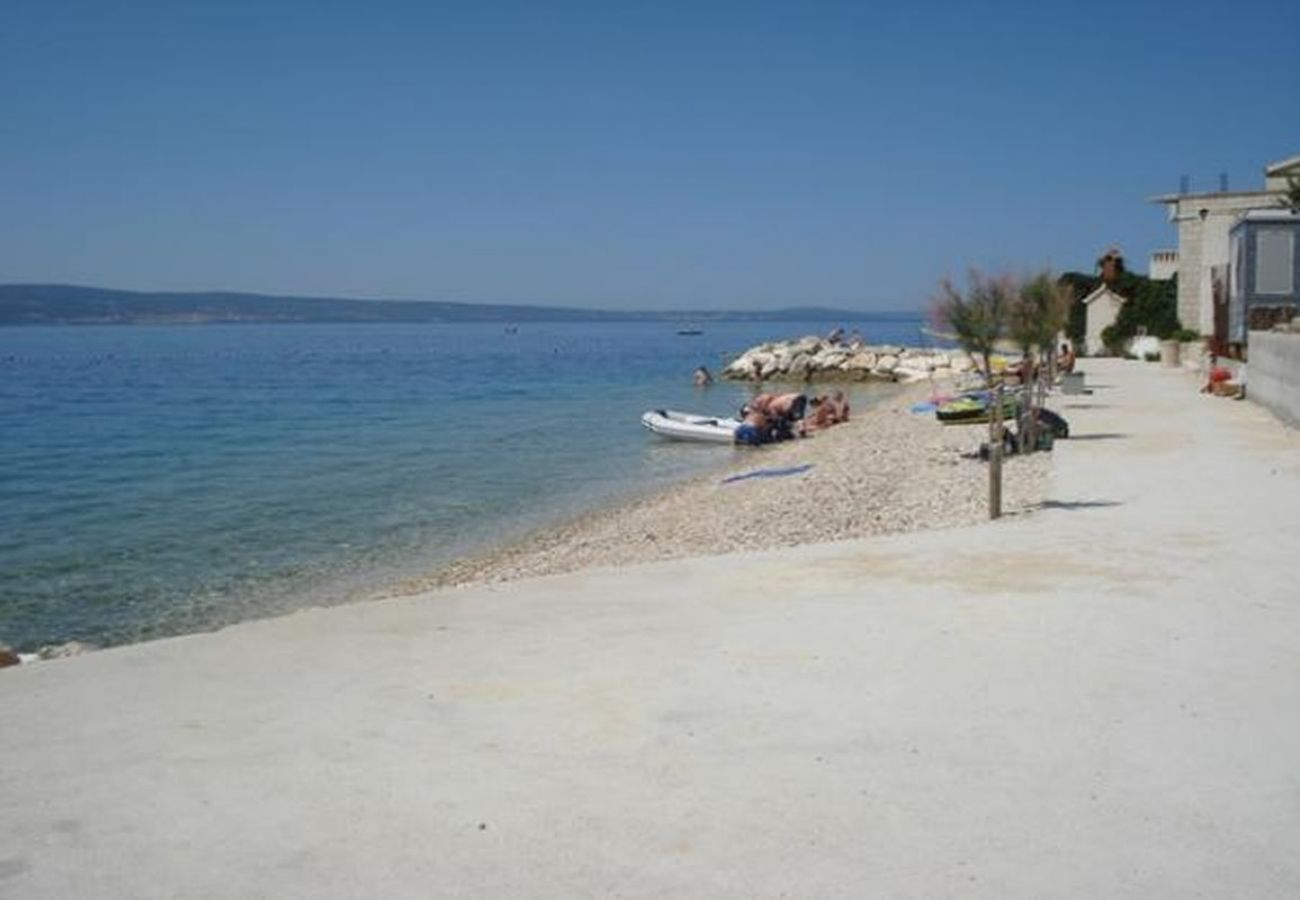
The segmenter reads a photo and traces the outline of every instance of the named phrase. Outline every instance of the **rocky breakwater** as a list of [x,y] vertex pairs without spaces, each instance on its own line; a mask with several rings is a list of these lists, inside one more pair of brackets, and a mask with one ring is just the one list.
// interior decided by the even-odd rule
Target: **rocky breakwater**
[[728,364],[721,374],[728,379],[754,381],[871,381],[912,382],[930,378],[950,377],[971,371],[974,367],[969,357],[961,350],[922,349],[897,346],[846,345],[815,337],[805,337],[797,340],[765,343],[747,350]]

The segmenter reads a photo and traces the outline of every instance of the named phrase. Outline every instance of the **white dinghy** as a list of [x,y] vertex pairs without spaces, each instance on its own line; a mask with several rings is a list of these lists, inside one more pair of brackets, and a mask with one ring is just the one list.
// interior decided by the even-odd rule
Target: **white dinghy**
[[656,434],[669,439],[701,442],[730,444],[734,442],[734,431],[742,422],[733,418],[720,418],[668,410],[653,410],[644,413],[641,419],[643,426]]

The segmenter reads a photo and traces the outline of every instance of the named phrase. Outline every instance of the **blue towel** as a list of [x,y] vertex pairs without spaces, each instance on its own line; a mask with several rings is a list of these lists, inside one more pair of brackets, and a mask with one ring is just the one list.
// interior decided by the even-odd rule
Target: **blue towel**
[[764,478],[779,477],[803,473],[813,468],[813,464],[805,464],[790,467],[761,469],[728,477],[722,480],[721,484],[726,484],[753,478]]

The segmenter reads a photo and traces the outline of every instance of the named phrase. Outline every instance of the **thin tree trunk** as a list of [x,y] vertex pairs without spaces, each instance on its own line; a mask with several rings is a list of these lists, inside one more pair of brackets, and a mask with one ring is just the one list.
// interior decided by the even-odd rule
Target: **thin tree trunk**
[[[1021,400],[1019,409],[1020,417],[1020,425],[1017,435],[1018,448],[1021,453],[1029,453],[1036,449],[1036,423],[1034,392],[1038,367],[1036,363],[1036,354],[1027,354],[1023,357],[1022,368]],[[1029,372],[1023,371],[1027,364]]]

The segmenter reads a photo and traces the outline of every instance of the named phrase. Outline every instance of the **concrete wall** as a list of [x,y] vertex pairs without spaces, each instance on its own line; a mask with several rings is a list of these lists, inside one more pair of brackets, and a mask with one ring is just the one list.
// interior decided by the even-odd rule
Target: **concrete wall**
[[1268,408],[1282,420],[1295,427],[1300,427],[1300,333],[1250,331],[1248,345],[1247,398]]

